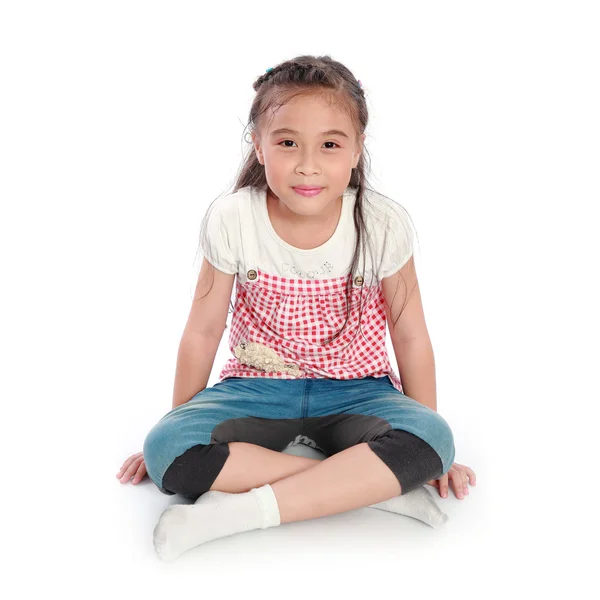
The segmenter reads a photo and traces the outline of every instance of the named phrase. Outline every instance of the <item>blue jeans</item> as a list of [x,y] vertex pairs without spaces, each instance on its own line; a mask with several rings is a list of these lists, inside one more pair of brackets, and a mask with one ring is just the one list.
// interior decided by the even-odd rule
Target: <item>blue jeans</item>
[[246,442],[281,451],[296,440],[310,445],[330,456],[358,443],[366,442],[398,478],[403,494],[448,472],[454,460],[455,452],[452,430],[441,415],[397,390],[387,376],[342,380],[325,378],[281,379],[262,377],[231,377],[201,391],[186,403],[171,410],[161,418],[145,437],[143,453],[149,477],[163,493],[183,495],[195,499],[210,488],[229,456],[228,442]]

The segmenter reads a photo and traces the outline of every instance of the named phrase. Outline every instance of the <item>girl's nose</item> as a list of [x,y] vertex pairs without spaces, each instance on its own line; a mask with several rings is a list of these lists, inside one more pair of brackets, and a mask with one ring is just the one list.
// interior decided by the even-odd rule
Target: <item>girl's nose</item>
[[309,160],[305,160],[301,161],[296,168],[296,173],[301,174],[305,176],[311,176],[320,173],[320,169],[316,162],[312,160],[308,159]]

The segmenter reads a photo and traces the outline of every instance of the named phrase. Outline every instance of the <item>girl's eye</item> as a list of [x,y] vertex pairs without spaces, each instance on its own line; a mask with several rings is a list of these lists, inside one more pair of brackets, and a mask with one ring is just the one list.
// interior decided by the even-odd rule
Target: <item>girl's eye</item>
[[[285,140],[281,142],[280,141],[279,145],[284,144],[287,142],[289,142],[296,143],[292,141],[294,140]],[[339,147],[339,145],[337,143],[329,141],[330,142],[325,142],[325,144],[335,144],[333,145]],[[287,146],[287,145],[283,147],[285,147],[289,148],[293,146]],[[329,149],[335,149],[333,148],[326,148]]]

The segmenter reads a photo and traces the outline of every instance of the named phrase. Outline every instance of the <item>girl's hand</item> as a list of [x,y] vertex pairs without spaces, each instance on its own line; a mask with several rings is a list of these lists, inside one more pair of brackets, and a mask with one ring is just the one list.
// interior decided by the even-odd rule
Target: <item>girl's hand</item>
[[441,497],[446,498],[448,494],[448,483],[449,477],[452,482],[455,495],[462,500],[469,492],[468,487],[468,483],[475,487],[476,483],[475,473],[468,467],[454,462],[448,472],[437,480],[431,480],[426,483],[438,488]]
[[132,484],[136,484],[144,478],[147,473],[146,466],[143,457],[143,453],[139,452],[129,457],[123,464],[117,476],[121,481],[121,483],[127,483],[133,475],[133,478]]

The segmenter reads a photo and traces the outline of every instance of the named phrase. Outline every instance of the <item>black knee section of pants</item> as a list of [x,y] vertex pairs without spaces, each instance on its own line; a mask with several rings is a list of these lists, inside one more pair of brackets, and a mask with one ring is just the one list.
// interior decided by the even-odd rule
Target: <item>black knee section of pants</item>
[[375,453],[392,471],[399,481],[402,495],[419,487],[428,481],[440,477],[443,471],[443,465],[440,457],[430,445],[418,437],[406,431],[391,429],[379,438],[368,442],[369,446]]
[[206,445],[200,444],[192,447],[175,459],[167,469],[163,477],[161,491],[169,495],[178,494],[194,500],[204,493],[208,491],[216,479],[230,454],[228,443],[212,443]]

